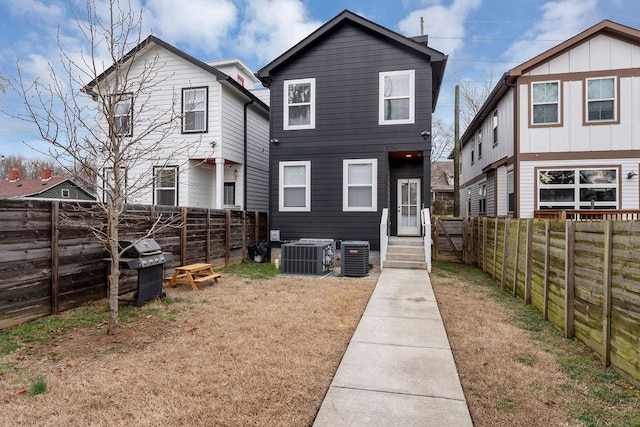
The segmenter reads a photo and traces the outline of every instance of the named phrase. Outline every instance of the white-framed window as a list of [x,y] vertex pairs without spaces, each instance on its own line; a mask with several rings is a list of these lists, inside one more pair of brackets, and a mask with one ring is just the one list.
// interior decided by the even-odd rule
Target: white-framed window
[[479,214],[482,215],[486,215],[486,197],[487,193],[486,188],[486,184],[481,184],[479,187],[479,200],[478,198],[479,206]]
[[377,159],[345,159],[343,162],[343,211],[377,211]]
[[311,211],[311,196],[310,192],[311,180],[311,161],[286,161],[279,163],[279,211],[290,211],[307,212]]
[[470,162],[472,166],[475,162],[475,142],[472,138],[471,144],[472,142],[472,146],[470,154]]
[[564,168],[560,169],[546,169],[537,171],[538,189],[538,209],[588,209],[592,207],[598,209],[618,209],[619,203],[618,198],[619,174],[617,168]]
[[133,109],[133,96],[129,93],[124,93],[113,96],[115,97],[113,107],[113,130],[109,132],[121,137],[132,137],[133,117],[132,113]]
[[70,196],[70,190],[65,188],[66,189],[61,189],[61,197],[64,198],[69,198]]
[[415,120],[415,70],[403,70],[401,71],[379,72],[379,125],[406,124],[412,124]]
[[284,113],[283,130],[315,129],[315,78],[307,78],[309,79],[284,80]]
[[208,131],[207,124],[208,87],[200,87],[196,88],[182,88],[182,133],[204,133]]
[[178,198],[178,166],[161,166],[159,167],[154,167],[154,205],[160,205],[177,206]]
[[532,115],[532,125],[549,124],[560,124],[560,85],[559,81],[550,81],[548,82],[535,82],[531,83]]
[[604,78],[589,78],[585,80],[586,90],[586,122],[607,122],[616,120],[617,88],[615,77],[606,77]]
[[478,155],[478,159],[481,159],[482,157],[482,130],[480,129],[477,134],[477,139]]
[[[103,169],[103,202],[108,203],[111,201],[115,187],[115,177],[113,168],[108,167]],[[127,176],[124,168],[119,168],[120,173],[118,178],[121,184],[120,191],[121,198],[126,195]],[[124,200],[126,203],[126,198]]]
[[498,145],[498,111],[494,109],[492,121],[493,133],[493,145],[494,147]]

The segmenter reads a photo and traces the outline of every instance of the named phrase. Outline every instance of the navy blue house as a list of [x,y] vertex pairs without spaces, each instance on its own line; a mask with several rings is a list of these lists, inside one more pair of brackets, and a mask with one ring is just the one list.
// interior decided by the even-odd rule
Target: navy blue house
[[430,206],[430,158],[432,113],[435,107],[447,60],[446,55],[428,47],[426,36],[408,38],[345,10],[303,40],[257,72],[257,76],[271,92],[270,119],[270,209],[271,230],[279,230],[281,241],[309,238],[344,240],[368,240],[375,251],[380,245],[379,231],[382,209],[389,208],[392,235],[420,235],[420,209]]

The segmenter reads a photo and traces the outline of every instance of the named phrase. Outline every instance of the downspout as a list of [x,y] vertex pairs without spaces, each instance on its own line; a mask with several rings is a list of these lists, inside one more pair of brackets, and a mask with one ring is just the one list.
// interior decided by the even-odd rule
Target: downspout
[[248,118],[247,113],[249,105],[253,104],[255,100],[251,100],[243,105],[243,112],[244,110],[243,129],[244,136],[243,145],[243,206],[243,210],[247,212],[247,172],[248,166],[247,162],[248,156]]

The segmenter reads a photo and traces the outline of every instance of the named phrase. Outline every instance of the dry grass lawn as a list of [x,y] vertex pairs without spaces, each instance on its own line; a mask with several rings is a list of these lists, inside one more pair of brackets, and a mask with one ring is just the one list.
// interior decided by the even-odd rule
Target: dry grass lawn
[[[197,293],[187,288],[169,289],[167,300],[150,302],[141,308],[137,319],[129,323],[123,323],[117,336],[106,335],[104,323],[80,328],[61,334],[52,331],[52,341],[47,344],[24,344],[20,349],[0,358],[0,425],[111,426],[205,425],[236,426],[256,425],[304,426],[312,423],[348,343],[372,292],[377,277],[373,273],[365,279],[344,278],[282,277],[258,280],[225,274],[220,284],[203,286]],[[45,393],[29,397],[26,392],[35,378],[42,376],[48,388]]]

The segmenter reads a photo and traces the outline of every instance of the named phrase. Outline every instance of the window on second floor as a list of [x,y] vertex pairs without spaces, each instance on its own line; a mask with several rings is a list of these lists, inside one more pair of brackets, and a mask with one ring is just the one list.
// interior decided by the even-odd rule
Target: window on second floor
[[415,70],[403,70],[401,71],[383,72],[379,73],[379,125],[396,124],[410,124],[415,122]]
[[132,137],[133,119],[132,111],[133,109],[133,99],[132,94],[125,94],[115,95],[113,110],[114,117],[113,118],[113,130],[109,132],[121,137]]
[[283,126],[284,130],[311,129],[315,129],[315,78],[308,79],[284,80],[284,119]]
[[498,145],[498,111],[494,109],[493,116],[492,124],[493,128],[493,145],[494,147]]
[[479,130],[477,134],[477,138],[478,154],[478,159],[481,159],[482,157],[482,130]]
[[310,194],[311,176],[311,161],[287,161],[279,163],[279,211],[288,211],[309,212],[311,209],[311,198]]
[[182,133],[203,133],[207,132],[207,116],[208,94],[208,87],[200,87],[198,88],[184,88],[182,91],[182,111],[183,115],[182,122]]
[[178,198],[178,170],[177,166],[164,166],[160,167],[154,167],[154,205],[160,205],[177,206]]
[[377,211],[377,159],[349,159],[343,161],[343,211]]
[[560,103],[559,82],[556,81],[552,82],[531,83],[532,98],[532,125],[551,124],[556,124],[560,123],[559,114]]
[[[475,147],[472,146],[471,151],[471,158],[470,158],[472,166],[475,162]],[[472,142],[473,144],[473,139]]]
[[69,198],[70,196],[70,190],[68,189],[62,189],[61,192],[61,197],[64,198]]
[[598,78],[586,79],[586,122],[590,123],[597,122],[610,122],[616,120],[616,104],[617,94],[615,77],[607,77],[605,78]]

